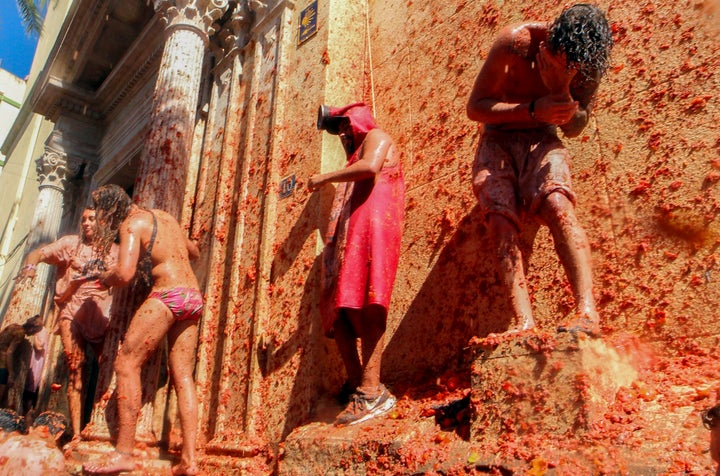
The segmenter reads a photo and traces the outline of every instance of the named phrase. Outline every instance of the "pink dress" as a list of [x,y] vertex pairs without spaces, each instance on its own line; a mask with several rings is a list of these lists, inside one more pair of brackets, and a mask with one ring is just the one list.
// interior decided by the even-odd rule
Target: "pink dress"
[[58,322],[65,320],[72,320],[72,330],[80,334],[87,342],[94,343],[101,342],[109,324],[112,299],[107,289],[101,286],[97,280],[84,281],[73,293],[71,286],[72,279],[79,276],[92,276],[116,264],[118,249],[114,244],[108,256],[99,257],[92,246],[82,243],[78,235],[69,235],[41,248],[42,261],[58,267],[55,293],[55,302],[58,309]]
[[[355,182],[339,183],[337,189],[331,213],[323,259],[323,295],[321,306],[325,334],[332,337],[334,324],[340,308],[361,309],[370,304],[376,304],[388,309],[398,266],[404,213],[404,181],[401,164],[385,167],[375,177]],[[367,106],[354,107],[343,115],[349,118],[355,132],[355,151],[349,157],[348,166],[359,160],[358,149],[368,131],[376,127]]]

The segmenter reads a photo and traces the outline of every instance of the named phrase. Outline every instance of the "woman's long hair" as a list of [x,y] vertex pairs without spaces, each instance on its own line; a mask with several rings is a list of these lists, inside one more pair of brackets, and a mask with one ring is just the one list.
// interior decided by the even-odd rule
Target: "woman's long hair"
[[132,200],[122,188],[116,185],[110,184],[101,186],[92,192],[93,205],[96,212],[96,222],[97,230],[95,240],[95,244],[100,256],[105,256],[109,252],[112,245],[117,239],[120,225],[128,215],[132,204]]

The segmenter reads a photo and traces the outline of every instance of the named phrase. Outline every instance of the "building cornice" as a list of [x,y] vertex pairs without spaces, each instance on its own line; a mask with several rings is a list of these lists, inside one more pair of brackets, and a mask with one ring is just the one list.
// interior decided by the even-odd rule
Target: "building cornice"
[[134,40],[96,92],[80,87],[75,84],[89,57],[95,53],[94,48],[102,34],[106,15],[113,2],[106,0],[78,0],[72,4],[44,66],[32,85],[0,150],[7,156],[15,148],[33,114],[39,114],[54,122],[63,113],[76,114],[97,121],[107,116],[132,90],[153,65],[158,62],[163,40],[163,28],[157,15],[153,17]]

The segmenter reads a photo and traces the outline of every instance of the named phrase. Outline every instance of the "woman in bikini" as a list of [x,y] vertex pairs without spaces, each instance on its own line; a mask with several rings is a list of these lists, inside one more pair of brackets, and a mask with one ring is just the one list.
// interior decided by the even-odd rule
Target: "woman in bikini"
[[114,366],[117,378],[117,396],[119,427],[115,451],[101,459],[86,463],[83,468],[90,473],[111,473],[134,470],[135,463],[132,453],[135,442],[136,425],[141,404],[141,367],[167,334],[168,339],[170,373],[176,390],[183,438],[183,446],[180,463],[173,468],[173,474],[197,474],[195,447],[197,427],[197,397],[193,374],[198,333],[198,321],[202,312],[202,299],[197,279],[189,263],[199,255],[198,247],[189,240],[176,220],[165,211],[143,209],[132,203],[130,197],[117,185],[105,185],[94,191],[92,196],[97,214],[99,247],[110,246],[118,232],[120,238],[118,264],[100,276],[101,283],[106,286],[125,286],[137,275],[150,285],[150,294],[137,310],[132,318],[117,355]]

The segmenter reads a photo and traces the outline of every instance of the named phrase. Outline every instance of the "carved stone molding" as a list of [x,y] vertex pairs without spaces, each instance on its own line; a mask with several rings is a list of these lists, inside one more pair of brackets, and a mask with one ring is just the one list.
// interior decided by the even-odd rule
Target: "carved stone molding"
[[250,27],[252,23],[252,13],[247,7],[246,2],[240,2],[235,5],[228,21],[224,22],[223,26],[217,33],[216,38],[221,50],[218,55],[221,59],[218,62],[217,67],[221,68],[224,63],[242,53],[250,38]]
[[229,0],[154,0],[154,5],[155,9],[163,18],[167,25],[168,30],[179,28],[193,29],[198,31],[207,43],[208,38],[216,32],[215,22],[222,17],[229,5]]
[[269,6],[268,6],[270,2],[267,0],[262,1],[260,0],[247,0],[248,4],[248,8],[252,11],[257,15],[262,15],[268,10]]
[[46,147],[44,154],[36,160],[36,168],[40,189],[47,188],[52,188],[65,193],[69,180],[76,176],[81,169],[82,161],[71,159],[67,155],[49,147]]
[[292,0],[245,0],[247,3],[247,8],[254,13],[253,29],[261,28],[262,29],[264,25],[270,22],[275,18],[279,16],[285,8],[294,8],[296,2]]

